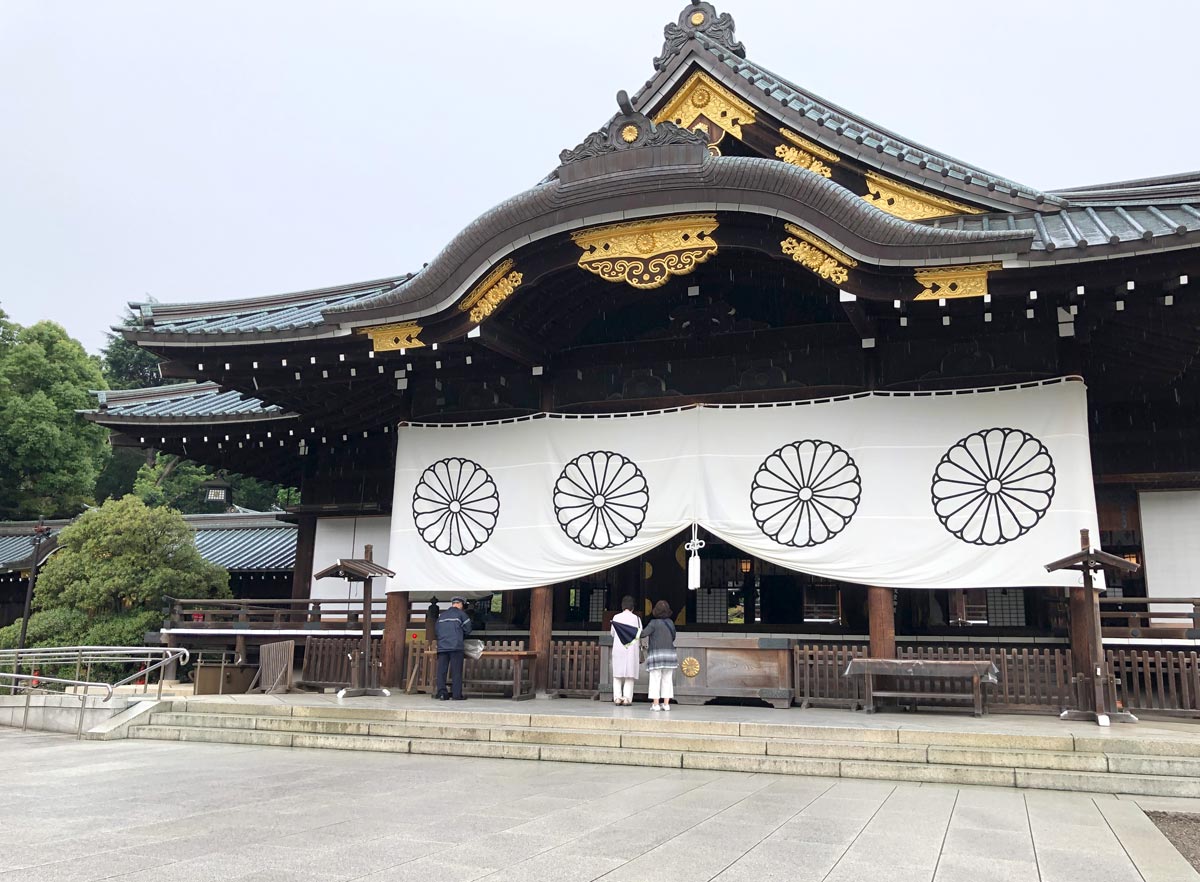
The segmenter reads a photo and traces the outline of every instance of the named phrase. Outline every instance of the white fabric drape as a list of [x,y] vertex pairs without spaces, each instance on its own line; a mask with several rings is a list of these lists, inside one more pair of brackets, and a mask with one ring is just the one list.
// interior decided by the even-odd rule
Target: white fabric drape
[[552,584],[599,571],[640,555],[695,522],[747,553],[782,566],[842,581],[900,588],[1021,587],[1075,584],[1077,573],[1046,574],[1043,565],[1078,547],[1078,529],[1098,531],[1088,444],[1085,386],[1074,379],[1018,387],[949,393],[867,394],[841,399],[757,407],[700,407],[633,416],[547,416],[493,424],[399,427],[390,560],[397,564],[391,590],[501,590]]

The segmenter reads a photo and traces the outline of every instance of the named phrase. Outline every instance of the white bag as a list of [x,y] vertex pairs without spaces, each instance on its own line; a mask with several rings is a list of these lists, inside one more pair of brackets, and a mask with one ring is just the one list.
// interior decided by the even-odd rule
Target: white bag
[[475,660],[480,659],[484,650],[484,645],[483,641],[475,639],[468,639],[464,641],[464,652],[465,656]]

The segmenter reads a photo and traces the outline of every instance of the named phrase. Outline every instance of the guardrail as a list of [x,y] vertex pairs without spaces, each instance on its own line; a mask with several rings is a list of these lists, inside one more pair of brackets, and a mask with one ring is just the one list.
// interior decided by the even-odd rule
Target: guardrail
[[1124,597],[1120,598],[1100,598],[1099,603],[1104,637],[1125,637],[1135,639],[1141,637],[1189,639],[1200,635],[1200,598],[1158,597]]
[[[149,694],[150,674],[159,671],[156,697],[161,700],[163,676],[168,667],[188,662],[190,655],[186,648],[81,646],[0,650],[0,683],[8,683],[11,694],[26,693],[22,729],[27,730],[31,699],[34,693],[51,694],[67,694],[65,689],[60,693],[41,688],[42,684],[51,684],[74,688],[81,701],[76,736],[81,739],[85,709],[94,688],[104,693],[103,702],[109,701],[117,689],[140,680],[144,694]],[[137,665],[137,670],[113,683],[91,679],[93,668],[100,665]],[[43,670],[65,667],[75,664],[75,678],[44,675]]]

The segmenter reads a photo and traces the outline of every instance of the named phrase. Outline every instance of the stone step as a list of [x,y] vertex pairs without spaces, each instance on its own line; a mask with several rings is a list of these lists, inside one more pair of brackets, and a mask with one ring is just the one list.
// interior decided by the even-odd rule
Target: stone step
[[[150,725],[131,727],[129,737],[238,744],[646,766],[969,785],[977,785],[1200,798],[1200,764],[1189,758],[1167,758],[1157,755],[1134,756],[993,749],[926,747],[924,759],[909,745],[759,739],[752,751],[747,740],[715,736],[580,732],[571,730],[497,727],[487,731],[488,739],[445,737],[469,727],[360,722],[368,731],[321,731],[320,725],[349,724],[345,721],[266,718],[268,728],[194,725],[195,721],[222,715],[158,714]],[[576,738],[596,734],[619,738],[619,744],[580,744],[548,740],[557,737]],[[1099,763],[1120,759],[1116,767]],[[515,733],[527,741],[508,740]]]

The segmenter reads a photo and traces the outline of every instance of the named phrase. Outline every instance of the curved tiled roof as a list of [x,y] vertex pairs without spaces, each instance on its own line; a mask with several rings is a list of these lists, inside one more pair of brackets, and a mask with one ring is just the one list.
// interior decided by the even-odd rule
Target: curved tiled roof
[[114,390],[94,392],[100,403],[99,410],[82,412],[95,422],[111,424],[132,423],[163,423],[177,421],[227,421],[242,422],[254,419],[284,419],[296,417],[281,408],[244,395],[240,392],[223,390],[217,383],[204,382],[200,383],[185,383],[135,390]]
[[358,321],[368,311],[404,304],[408,311],[435,311],[503,254],[546,235],[610,220],[681,210],[733,210],[792,219],[839,247],[868,260],[925,262],[1026,252],[1033,236],[1024,230],[964,231],[936,228],[903,220],[883,212],[831,180],[777,160],[743,157],[712,157],[706,154],[700,162],[688,162],[695,154],[687,147],[648,148],[584,160],[591,165],[588,177],[568,184],[553,179],[501,203],[468,225],[409,284],[358,303],[326,310],[331,318]]
[[133,330],[126,326],[118,326],[116,330],[141,339],[147,331],[156,334],[216,335],[250,331],[284,332],[308,328],[322,324],[324,310],[336,307],[348,307],[404,284],[413,274],[343,286],[266,297],[199,303],[166,305],[157,303],[136,302],[129,304],[141,321],[141,327]]
[[1160,204],[1166,201],[1178,201],[1184,203],[1200,204],[1200,171],[1188,173],[1093,185],[1082,187],[1057,190],[1056,193],[1070,200],[1073,205],[1085,204],[1100,205],[1122,204],[1126,206],[1143,202]]

